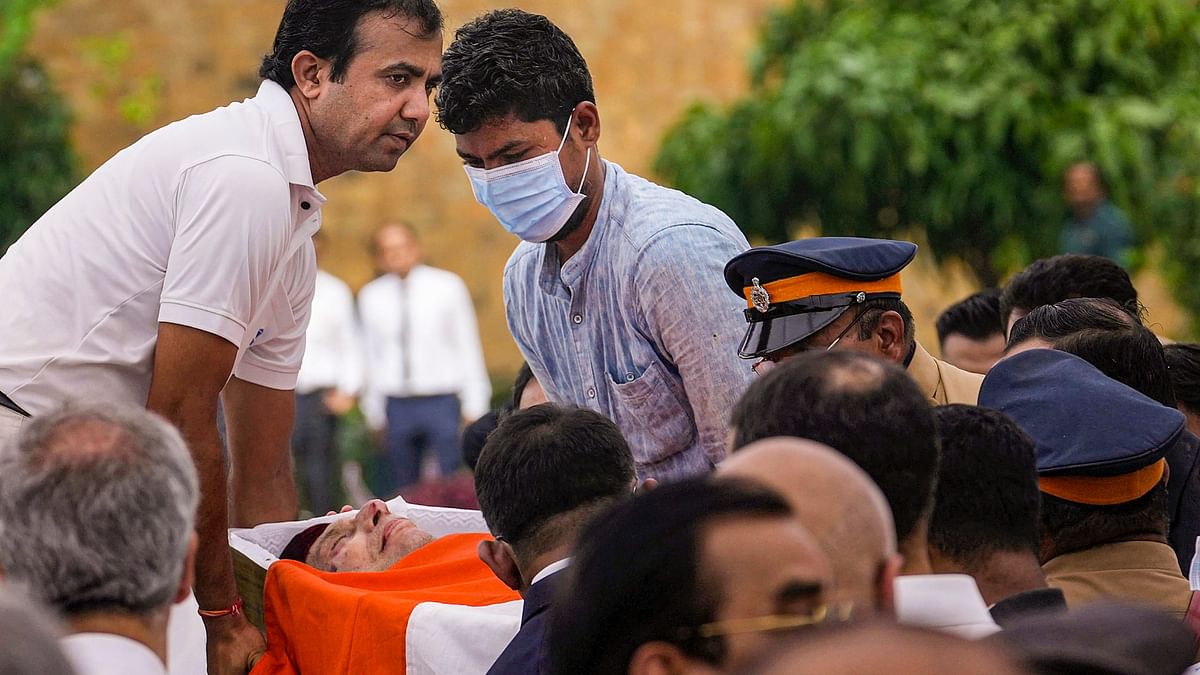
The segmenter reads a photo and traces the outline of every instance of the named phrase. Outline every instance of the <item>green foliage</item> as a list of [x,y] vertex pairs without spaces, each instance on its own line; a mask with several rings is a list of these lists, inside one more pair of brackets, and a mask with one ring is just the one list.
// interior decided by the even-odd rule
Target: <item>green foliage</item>
[[0,255],[42,214],[76,184],[75,159],[69,143],[70,114],[65,104],[52,87],[45,73],[36,63],[21,55],[31,28],[31,15],[38,6],[49,4],[43,0],[6,0],[0,7],[0,89],[5,95],[4,105],[0,106],[0,161],[0,206]]
[[751,93],[725,110],[702,104],[690,109],[664,141],[655,169],[681,188],[725,209],[747,232],[773,241],[786,240],[800,223],[818,221],[824,233],[887,236],[923,226],[935,256],[961,256],[987,284],[1035,257],[1053,254],[1066,213],[1060,195],[1060,177],[1067,164],[1086,158],[1096,161],[1110,178],[1113,201],[1125,210],[1143,237],[1167,241],[1177,291],[1190,310],[1200,309],[1200,285],[1183,282],[1183,274],[1200,264],[1200,215],[1196,177],[1200,175],[1200,14],[1192,0],[802,0],[769,16],[751,65]]

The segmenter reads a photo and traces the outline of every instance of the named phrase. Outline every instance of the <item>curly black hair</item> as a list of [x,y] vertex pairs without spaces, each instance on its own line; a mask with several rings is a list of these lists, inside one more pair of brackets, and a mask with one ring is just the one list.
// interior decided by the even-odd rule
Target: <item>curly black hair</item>
[[560,133],[564,132],[570,111],[582,101],[596,102],[592,79],[585,61],[572,39],[544,16],[515,9],[503,9],[487,13],[461,27],[443,55],[443,79],[436,96],[438,124],[456,135],[476,131],[486,121],[512,115],[524,122],[552,119]]

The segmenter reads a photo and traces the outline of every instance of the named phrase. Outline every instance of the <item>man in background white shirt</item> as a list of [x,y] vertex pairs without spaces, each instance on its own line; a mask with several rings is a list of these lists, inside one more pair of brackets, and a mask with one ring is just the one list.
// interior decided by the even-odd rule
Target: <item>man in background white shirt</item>
[[0,448],[0,542],[0,564],[8,581],[22,585],[29,593],[63,615],[71,634],[59,642],[79,675],[161,675],[166,672],[168,620],[172,605],[188,598],[193,578],[197,539],[194,529],[199,495],[197,473],[181,434],[163,419],[133,404],[106,403],[71,406],[35,417],[25,424],[16,441]]
[[435,453],[442,475],[453,473],[461,463],[458,438],[461,421],[472,421],[487,412],[491,389],[483,357],[473,304],[464,282],[456,274],[422,264],[421,246],[411,226],[390,223],[378,229],[374,241],[376,263],[383,275],[364,286],[359,295],[359,306],[370,368],[367,373],[368,399],[363,407],[373,428],[386,426],[384,480],[387,495],[419,481],[424,452]]
[[[318,268],[309,324],[306,334],[306,351],[296,385],[296,419],[291,441],[303,507],[319,516],[345,502],[340,495],[341,464],[336,441],[338,419],[352,409],[362,386],[363,370],[360,339],[353,293],[343,281],[322,269]],[[325,243],[323,234],[319,231],[314,238],[318,264],[321,263]]]

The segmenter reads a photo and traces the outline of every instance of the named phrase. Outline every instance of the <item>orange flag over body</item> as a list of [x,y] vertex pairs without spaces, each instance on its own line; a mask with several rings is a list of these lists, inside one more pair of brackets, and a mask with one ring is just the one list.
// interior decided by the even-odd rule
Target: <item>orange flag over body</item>
[[321,572],[295,561],[280,561],[270,566],[264,592],[268,652],[251,673],[255,675],[272,675],[356,673],[404,673],[406,669],[406,636],[410,616],[417,605],[429,602],[471,606],[491,605],[520,599],[519,595],[500,582],[477,557],[477,544],[490,536],[476,533],[447,535],[422,547],[383,572]]

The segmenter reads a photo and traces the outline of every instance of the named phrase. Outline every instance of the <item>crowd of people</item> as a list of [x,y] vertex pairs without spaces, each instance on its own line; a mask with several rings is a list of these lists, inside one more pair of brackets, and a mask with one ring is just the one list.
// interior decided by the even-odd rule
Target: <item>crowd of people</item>
[[[1035,261],[1005,284],[951,306],[936,321],[941,360],[922,347],[901,279],[919,248],[908,241],[825,236],[754,248],[721,210],[627,172],[600,155],[601,118],[589,69],[572,39],[545,17],[518,10],[493,10],[463,25],[443,52],[443,14],[431,0],[289,0],[255,97],[154,131],[98,169],[0,257],[0,285],[9,296],[0,331],[0,673],[418,673],[407,632],[421,606],[445,606],[462,653],[453,672],[664,675],[678,673],[1182,673],[1198,660],[1200,606],[1191,578],[1200,518],[1200,345],[1168,344],[1152,331],[1120,255],[1127,243],[1095,167],[1080,163],[1067,174],[1073,217],[1064,236],[1099,248]],[[519,240],[502,276],[508,328],[527,362],[505,411],[486,412],[489,391],[469,295],[458,277],[422,264],[415,230],[400,224],[382,226],[373,243],[380,276],[358,295],[317,269],[322,181],[352,170],[389,171],[424,130],[435,88],[438,123],[453,136],[474,196]],[[417,481],[427,453],[448,473],[464,459],[486,532],[433,532],[378,499],[336,515],[331,452],[334,422],[357,401],[384,431],[388,492]],[[263,626],[251,624],[228,546],[231,529],[299,518],[292,450],[310,507],[331,512],[287,539],[265,577]],[[481,625],[517,605],[520,617],[493,654]],[[458,453],[457,429],[470,420],[468,452]]]

